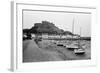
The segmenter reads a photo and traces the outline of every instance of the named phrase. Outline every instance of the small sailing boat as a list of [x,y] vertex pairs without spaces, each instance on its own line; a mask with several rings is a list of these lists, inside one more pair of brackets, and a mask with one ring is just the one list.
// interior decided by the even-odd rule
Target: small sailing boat
[[81,27],[80,30],[80,35],[78,41],[78,48],[76,49],[74,49],[74,53],[78,55],[81,54],[85,54],[85,49],[83,49],[80,43],[81,39],[80,41],[81,37]]
[[[71,39],[70,44],[66,45],[66,48],[69,50],[73,50],[78,48],[78,46],[77,45],[73,43],[73,36],[74,36],[73,34]],[[73,17],[72,28],[72,32],[74,35],[74,23],[75,21]]]
[[74,49],[74,53],[78,55],[81,54],[85,54],[85,50],[81,48],[77,49]]

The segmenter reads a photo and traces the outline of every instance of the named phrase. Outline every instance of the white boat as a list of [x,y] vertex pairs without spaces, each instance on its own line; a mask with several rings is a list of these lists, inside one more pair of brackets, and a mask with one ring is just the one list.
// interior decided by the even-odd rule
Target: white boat
[[80,29],[80,34],[78,42],[78,49],[74,49],[74,53],[78,55],[83,54],[85,54],[85,48],[84,50],[80,43],[81,33],[81,27]]
[[[78,36],[78,40],[77,45],[75,44],[71,41],[72,43],[70,45],[66,45],[66,48],[70,50],[74,50],[74,53],[77,54],[84,54],[85,52],[85,51],[80,44],[81,32],[81,27],[80,30],[80,36]],[[74,18],[73,21],[72,31],[74,34]],[[73,39],[73,36],[72,37]]]
[[[74,38],[73,34],[72,37],[71,41],[69,45],[65,45],[66,48],[70,50],[73,50],[79,48],[78,46],[73,43],[73,36]],[[72,33],[74,33],[74,20],[73,18],[72,27]]]
[[80,48],[78,49],[74,49],[74,53],[77,54],[84,54],[85,52],[85,50]]
[[73,44],[69,45],[66,45],[66,47],[68,50],[72,50],[80,48],[79,47]]

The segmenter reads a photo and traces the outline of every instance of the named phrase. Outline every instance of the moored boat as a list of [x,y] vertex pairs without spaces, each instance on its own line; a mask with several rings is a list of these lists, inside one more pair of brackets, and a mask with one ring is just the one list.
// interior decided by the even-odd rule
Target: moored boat
[[74,53],[78,55],[79,54],[85,54],[85,50],[80,48],[78,49],[74,49]]

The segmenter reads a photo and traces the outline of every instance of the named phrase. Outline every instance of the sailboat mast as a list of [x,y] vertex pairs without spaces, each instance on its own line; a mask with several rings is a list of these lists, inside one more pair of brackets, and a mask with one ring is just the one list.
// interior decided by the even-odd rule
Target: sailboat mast
[[72,32],[74,35],[74,19],[73,17],[72,28]]
[[79,39],[78,44],[79,42],[79,49],[81,46],[80,42],[81,40],[81,26],[80,28]]
[[81,36],[81,26],[80,28],[80,38]]

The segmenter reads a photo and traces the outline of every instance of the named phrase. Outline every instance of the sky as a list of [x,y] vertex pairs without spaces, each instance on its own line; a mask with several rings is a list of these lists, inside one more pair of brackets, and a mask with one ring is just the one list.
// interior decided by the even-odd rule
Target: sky
[[36,23],[41,23],[43,21],[48,21],[54,23],[55,25],[56,26],[61,29],[65,30],[66,31],[71,31],[72,33],[73,20],[74,22],[74,34],[80,34],[80,28],[81,30],[81,36],[83,36],[90,37],[91,35],[91,14],[77,13],[71,13],[65,12],[67,13],[59,12],[51,12],[37,11],[24,11],[23,14],[23,26],[24,30],[26,28],[30,28],[35,25],[33,24]]

